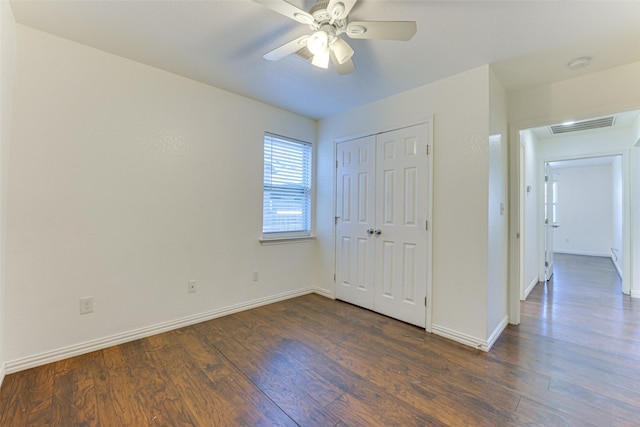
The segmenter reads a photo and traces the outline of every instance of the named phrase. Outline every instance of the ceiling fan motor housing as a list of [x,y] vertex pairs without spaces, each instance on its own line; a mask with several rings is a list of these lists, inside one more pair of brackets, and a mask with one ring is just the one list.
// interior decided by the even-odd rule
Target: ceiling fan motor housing
[[346,19],[334,19],[334,16],[339,16],[344,12],[345,8],[343,3],[339,2],[334,6],[332,12],[328,11],[327,8],[329,4],[329,0],[320,0],[309,10],[309,14],[313,16],[315,22],[309,25],[312,30],[321,30],[326,32],[329,34],[339,34],[345,31],[347,22]]

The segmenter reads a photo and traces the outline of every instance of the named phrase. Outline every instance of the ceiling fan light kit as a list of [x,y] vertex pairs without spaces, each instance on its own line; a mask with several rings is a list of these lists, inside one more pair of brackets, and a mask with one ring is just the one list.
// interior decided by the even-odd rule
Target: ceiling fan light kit
[[329,48],[325,48],[315,54],[312,60],[312,65],[313,65],[320,68],[327,69],[328,69],[330,58],[330,53]]
[[336,58],[339,64],[343,64],[350,59],[354,55],[354,51],[343,39],[336,37],[332,44],[332,48],[333,52],[336,56]]
[[348,43],[340,37],[342,33],[353,39],[374,39],[407,41],[411,39],[418,29],[415,21],[364,21],[350,22],[348,16],[358,0],[320,0],[307,12],[283,0],[278,1],[270,0],[254,0],[255,2],[298,22],[308,25],[313,32],[310,36],[302,36],[275,49],[263,55],[264,59],[275,61],[306,49],[313,55],[311,63],[315,66],[326,69],[331,61],[341,76],[356,70],[352,60],[354,51]]
[[328,45],[328,34],[321,30],[315,32],[311,35],[307,41],[307,48],[315,55],[316,55],[327,49]]

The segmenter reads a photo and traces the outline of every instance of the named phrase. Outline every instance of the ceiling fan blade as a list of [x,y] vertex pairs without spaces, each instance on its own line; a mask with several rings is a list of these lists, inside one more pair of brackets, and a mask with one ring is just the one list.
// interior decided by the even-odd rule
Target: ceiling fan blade
[[284,0],[252,0],[272,10],[298,22],[305,24],[310,24],[314,22],[314,17],[307,12],[289,3]]
[[338,60],[332,50],[331,55],[331,60],[337,71],[339,75],[345,75],[350,73],[354,71],[355,70],[355,66],[352,60],[350,59],[341,64],[338,61]]
[[417,25],[415,21],[352,21],[347,25],[346,34],[350,37],[356,39],[374,39],[389,40],[408,41],[414,36],[417,30]]
[[289,55],[298,51],[306,46],[306,42],[309,36],[305,35],[300,37],[285,44],[263,55],[264,58],[268,60],[273,61],[279,60]]
[[342,19],[346,18],[349,13],[352,9],[357,0],[330,0],[328,4],[326,9],[329,15],[334,19]]

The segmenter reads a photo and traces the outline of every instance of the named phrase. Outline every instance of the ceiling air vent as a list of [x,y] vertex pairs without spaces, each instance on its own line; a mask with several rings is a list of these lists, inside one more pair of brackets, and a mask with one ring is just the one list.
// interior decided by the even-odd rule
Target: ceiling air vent
[[550,127],[552,134],[559,134],[571,132],[595,129],[606,127],[611,127],[614,123],[614,116],[607,117],[594,119],[577,122],[562,124],[554,125]]

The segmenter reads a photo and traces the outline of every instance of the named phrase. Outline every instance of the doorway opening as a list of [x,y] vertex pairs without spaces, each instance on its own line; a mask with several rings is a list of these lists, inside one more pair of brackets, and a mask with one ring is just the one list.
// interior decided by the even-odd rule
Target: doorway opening
[[544,275],[547,281],[553,273],[553,254],[564,254],[591,257],[609,258],[621,279],[623,275],[622,268],[623,238],[623,192],[622,155],[617,155],[569,160],[547,162],[545,168],[549,182],[545,181],[545,187],[549,188],[551,193],[545,200],[545,213],[548,213],[549,219],[545,218],[545,253],[550,252],[550,263],[545,262],[545,269],[550,270]]
[[[576,130],[554,134],[552,125],[520,130],[518,185],[518,246],[519,300],[525,300],[536,284],[553,277],[553,253],[559,253],[610,258],[622,279],[622,291],[628,295],[632,290],[631,272],[632,249],[638,250],[638,243],[631,240],[631,220],[637,225],[640,212],[632,213],[632,201],[639,198],[631,190],[631,177],[636,175],[640,166],[634,160],[634,145],[640,121],[640,110],[612,115],[611,124],[604,128],[585,129],[578,126]],[[572,199],[576,191],[562,187],[576,184],[576,180],[589,181],[583,189],[586,200],[581,204]],[[598,228],[607,230],[607,236],[597,235],[584,220],[596,216],[595,222],[607,220]],[[595,199],[596,190],[607,197],[607,203]],[[598,181],[596,173],[606,174],[607,179]],[[563,194],[569,209],[563,212]],[[602,211],[603,205],[609,213],[603,217]],[[519,322],[519,314],[511,318]],[[518,309],[518,305],[513,302],[511,307]],[[594,247],[594,242],[599,242],[600,246]]]

